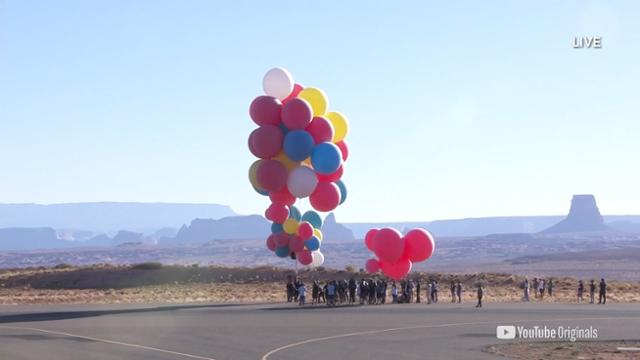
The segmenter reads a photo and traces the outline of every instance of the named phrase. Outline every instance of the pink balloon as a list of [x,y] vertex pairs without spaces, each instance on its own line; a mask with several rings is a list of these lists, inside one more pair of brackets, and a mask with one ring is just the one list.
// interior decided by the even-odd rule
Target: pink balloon
[[413,262],[419,262],[424,261],[431,257],[435,248],[435,245],[433,237],[429,232],[420,228],[409,231],[404,237],[405,245],[404,255]]
[[258,182],[262,188],[268,191],[277,191],[282,189],[286,184],[288,176],[287,170],[283,164],[276,160],[263,160],[258,166],[256,175]]
[[250,106],[250,115],[253,121],[260,126],[267,125],[279,125],[281,121],[281,117],[282,103],[277,98],[269,96],[257,96],[252,102]]
[[396,262],[383,262],[385,261],[380,262],[381,269],[386,276],[392,279],[396,280],[400,280],[408,274],[412,267],[412,262],[405,258],[403,258]]
[[300,252],[304,251],[304,246],[305,248],[304,241],[300,237],[296,236],[292,236],[290,237],[289,246],[290,250],[296,252]]
[[365,268],[367,272],[371,273],[375,273],[380,270],[380,263],[378,260],[374,259],[368,259],[365,264]]
[[302,240],[306,240],[310,239],[313,235],[314,233],[314,229],[312,225],[308,222],[307,221],[303,221],[299,224],[298,231],[298,235]]
[[334,182],[339,180],[343,174],[343,165],[339,165],[341,166],[333,173],[325,175],[323,174],[317,173],[317,176],[319,181],[330,182]]
[[289,209],[286,205],[279,203],[272,203],[265,212],[265,217],[269,220],[273,221],[273,222],[281,224],[285,222],[289,215]]
[[345,139],[342,140],[336,143],[341,152],[342,157],[343,161],[346,161],[349,155],[349,150]]
[[282,121],[287,128],[291,130],[300,129],[304,129],[308,126],[312,119],[312,109],[307,101],[299,98],[295,98],[286,103],[283,107],[282,112]]
[[339,205],[340,201],[340,191],[338,187],[335,183],[329,182],[319,182],[316,187],[314,191],[309,197],[310,202],[313,208],[318,211],[323,212],[328,212],[333,210]]
[[397,261],[402,257],[404,248],[404,242],[402,238],[402,234],[397,230],[392,228],[383,228],[376,233],[373,240],[374,251],[380,260],[384,262],[393,263]]
[[290,239],[289,235],[283,232],[280,232],[272,235],[274,235],[274,241],[277,247],[282,247],[289,246]]
[[249,149],[256,157],[264,159],[269,159],[277,155],[282,148],[283,142],[283,135],[282,131],[279,127],[272,125],[264,125],[254,130],[249,137]]
[[276,247],[275,236],[276,235],[272,234],[267,238],[266,244],[268,249],[272,251],[275,251]]
[[309,132],[312,136],[316,145],[322,142],[330,142],[333,138],[334,134],[334,130],[333,126],[330,121],[325,118],[320,116],[317,116],[312,119],[311,123],[307,126],[305,130]]
[[299,84],[294,84],[294,87],[292,92],[286,98],[282,100],[282,104],[285,104],[291,100],[297,97],[297,95],[305,88]]
[[366,233],[365,238],[365,244],[368,249],[372,251],[376,251],[374,249],[374,243],[373,241],[376,234],[378,233],[379,229],[375,228],[373,229],[371,229]]
[[311,264],[313,259],[312,256],[311,252],[307,250],[303,250],[303,251],[298,252],[297,251],[296,256],[299,262],[303,265],[307,265]]
[[269,192],[269,197],[273,204],[274,203],[280,203],[288,206],[292,206],[295,203],[296,199],[289,191],[287,187],[286,186],[281,189],[281,190]]

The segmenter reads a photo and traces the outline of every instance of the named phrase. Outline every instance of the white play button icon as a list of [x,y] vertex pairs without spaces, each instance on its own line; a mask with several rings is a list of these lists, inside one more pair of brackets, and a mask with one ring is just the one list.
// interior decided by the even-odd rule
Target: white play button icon
[[515,326],[497,326],[496,333],[497,338],[500,339],[515,339],[516,335],[516,330]]

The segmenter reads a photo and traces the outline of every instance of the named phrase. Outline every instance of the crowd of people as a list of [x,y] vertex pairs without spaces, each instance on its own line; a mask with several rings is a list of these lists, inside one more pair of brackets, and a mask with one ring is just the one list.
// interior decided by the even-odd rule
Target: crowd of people
[[[530,301],[530,294],[532,290],[534,293],[534,298],[543,300],[546,292],[551,298],[554,294],[555,285],[553,279],[533,278],[532,285],[527,278],[525,280],[522,287],[524,291],[523,301],[527,302]],[[594,279],[591,280],[589,286],[589,304],[595,304],[595,297],[596,289],[598,289],[599,300],[597,304],[606,304],[607,292],[607,285],[604,278],[602,278],[597,286]],[[584,302],[584,296],[585,288],[583,280],[579,280],[577,290],[577,302]]]
[[[310,301],[311,305],[322,304],[333,306],[340,304],[366,304],[371,305],[386,304],[388,296],[391,295],[391,303],[438,303],[440,286],[437,280],[431,279],[423,283],[418,280],[388,281],[384,279],[364,278],[357,280],[353,277],[348,279],[321,281],[316,280],[308,286],[298,278],[290,277],[286,285],[287,302],[294,302],[302,306],[308,303],[309,291],[311,297]],[[553,278],[533,278],[532,283],[526,278],[521,286],[524,292],[522,300],[526,302],[531,301],[531,293],[533,290],[533,298],[541,300],[546,296],[554,297],[555,285]],[[596,289],[598,289],[599,300],[597,304],[605,304],[607,297],[607,284],[603,278],[597,286],[593,278],[589,285],[590,304],[594,304]],[[451,303],[462,303],[463,285],[461,281],[452,280],[449,285]],[[482,300],[484,296],[484,286],[479,282],[475,287],[476,307],[482,307]],[[577,302],[584,302],[585,284],[580,279],[577,290]],[[424,299],[421,293],[424,287]]]
[[[352,276],[349,280],[330,280],[323,282],[316,280],[309,286],[297,278],[290,278],[286,286],[287,302],[294,302],[302,306],[308,303],[307,296],[310,290],[311,296],[311,304],[325,304],[330,307],[339,304],[366,304],[370,305],[385,304],[389,295],[391,295],[391,303],[402,303],[423,302],[421,281],[407,280],[389,282],[383,279],[364,278],[357,280]],[[437,280],[429,280],[424,283],[426,303],[437,303],[439,299],[439,284]],[[452,303],[462,303],[463,286],[461,281],[452,281],[449,285]],[[477,296],[478,302],[476,307],[481,307],[484,288],[478,284],[477,289]]]

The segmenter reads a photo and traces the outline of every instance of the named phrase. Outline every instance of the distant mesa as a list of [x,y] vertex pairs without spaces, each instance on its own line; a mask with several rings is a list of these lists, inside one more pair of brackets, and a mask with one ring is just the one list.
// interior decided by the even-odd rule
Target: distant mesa
[[604,224],[604,220],[597,206],[594,195],[588,195],[574,195],[572,199],[571,206],[568,216],[558,223],[542,231],[543,234],[562,233],[591,232],[611,231],[611,228]]
[[351,242],[356,240],[354,236],[353,231],[344,225],[337,223],[334,213],[331,213],[327,215],[322,228],[323,236],[324,241],[328,240],[332,242]]

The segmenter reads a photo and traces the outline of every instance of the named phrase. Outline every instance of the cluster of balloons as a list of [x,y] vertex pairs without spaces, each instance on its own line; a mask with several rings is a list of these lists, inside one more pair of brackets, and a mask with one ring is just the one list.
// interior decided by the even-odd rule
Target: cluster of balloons
[[365,244],[367,248],[375,253],[378,259],[368,259],[365,265],[365,269],[370,273],[375,273],[381,270],[386,276],[395,280],[399,280],[403,278],[408,274],[412,267],[413,263],[424,261],[430,258],[434,252],[435,246],[433,236],[427,231],[421,228],[413,229],[408,232],[403,236],[401,232],[393,228],[383,228],[381,229],[372,229],[368,231],[365,237]]
[[[341,112],[329,111],[327,97],[321,89],[310,87],[305,88],[294,82],[290,72],[281,68],[275,68],[268,71],[262,80],[265,94],[255,98],[250,106],[250,118],[259,126],[250,134],[248,143],[251,153],[259,159],[252,164],[249,170],[249,180],[257,193],[270,197],[271,203],[264,216],[272,222],[272,234],[267,241],[267,247],[278,256],[295,258],[303,265],[320,266],[324,261],[324,257],[320,251],[322,219],[317,212],[330,212],[345,201],[347,196],[347,188],[341,179],[344,170],[343,163],[348,159],[349,151],[345,139],[349,128],[347,120]],[[299,199],[307,198],[313,209],[302,214],[293,204]]]

